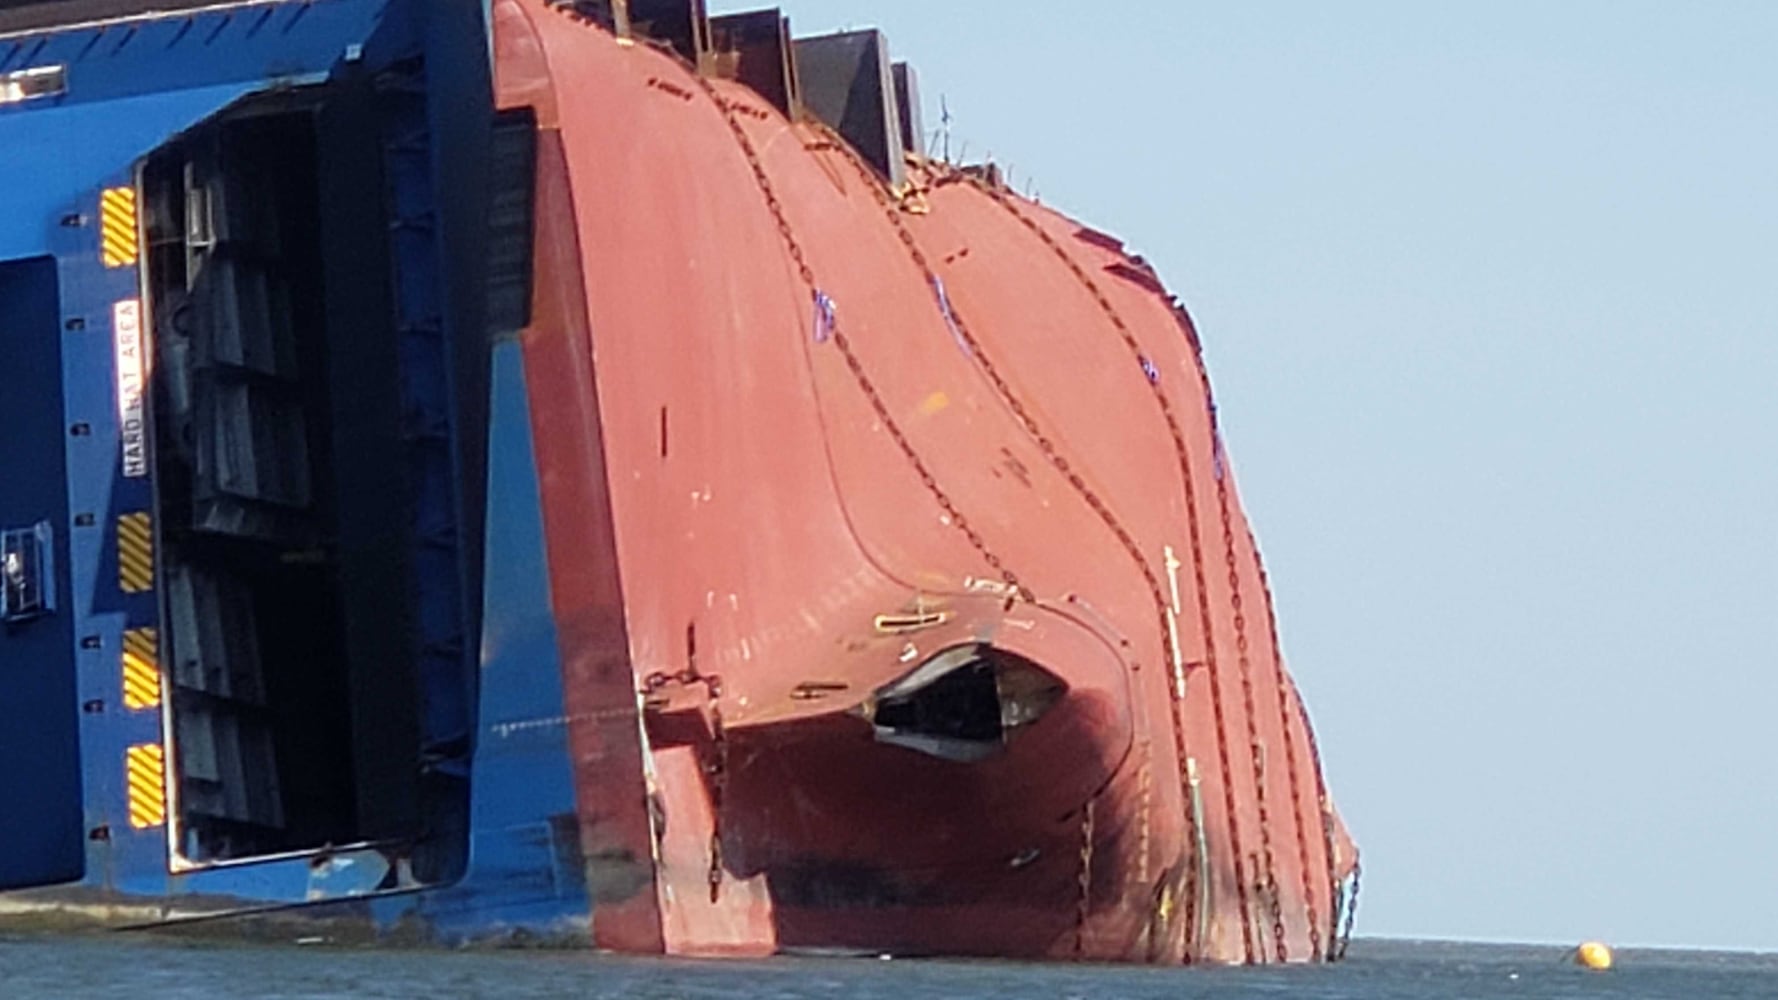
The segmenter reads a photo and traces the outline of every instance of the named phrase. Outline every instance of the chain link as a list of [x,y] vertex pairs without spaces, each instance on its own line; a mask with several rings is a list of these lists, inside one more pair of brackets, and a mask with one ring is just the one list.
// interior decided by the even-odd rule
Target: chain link
[[[889,196],[877,178],[850,147],[834,130],[817,121],[813,126],[823,132],[848,161],[875,198],[913,262],[933,290],[935,302],[966,349],[1015,418],[1045,457],[1110,531],[1130,557],[1147,586],[1157,614],[1157,622],[1163,651],[1172,647],[1171,605],[1164,593],[1160,579],[1131,532],[1045,432],[985,350],[960,311],[943,298],[941,281],[908,225],[903,221],[899,204]],[[1172,728],[1175,751],[1183,785],[1187,758],[1180,692],[1174,687]],[[1195,562],[1201,579],[1201,544],[1194,533]],[[1183,451],[1183,437],[1172,420],[1176,443]],[[1243,893],[1242,917],[1245,925],[1249,917]],[[1207,603],[1201,609],[1201,616],[1208,622]],[[1170,412],[1170,402],[1162,396],[1162,406]],[[1109,311],[1109,302],[1100,301]],[[1195,524],[1195,502],[1192,506]]]
[[1323,837],[1330,904],[1328,953],[1329,961],[1334,959],[1335,940],[1338,936],[1337,917],[1334,911],[1340,890],[1335,870],[1335,832],[1317,735],[1305,703],[1293,685],[1292,690],[1311,757],[1312,768],[1316,779],[1316,791]]
[[[1050,439],[989,357],[961,314],[941,303],[954,330],[1008,409],[1048,460],[1110,530],[1135,563],[1159,612],[1164,645],[1168,642],[1170,608],[1157,575],[1129,530]],[[835,321],[832,340],[883,426],[948,520],[1017,596],[1031,602],[1035,597],[993,551],[938,482],[900,426],[842,330]],[[1253,701],[1250,658],[1235,558],[1226,484],[1219,475],[1218,484],[1250,746],[1252,752],[1274,936],[1280,961],[1289,959],[1275,881],[1268,812]],[[1169,426],[1186,479],[1193,559],[1218,731],[1218,746],[1239,884],[1245,888],[1227,749],[1227,736],[1215,666],[1201,539],[1187,448],[1170,401],[1150,376]],[[799,277],[814,298],[821,294],[816,278],[755,147],[730,104],[707,79],[698,76],[698,82],[722,114],[743,153]],[[823,124],[815,123],[854,166],[879,202],[910,258],[936,292],[942,286],[924,251],[900,217],[900,209],[854,152]],[[1137,342],[1109,302],[1073,260],[1047,234],[1038,230],[1094,295],[1137,356],[1145,373],[1152,371]],[[1084,927],[1090,905],[1092,805],[1089,801],[1084,823],[1077,951],[1084,948]],[[726,777],[727,743],[721,727],[720,706],[713,706],[718,748],[715,775]],[[714,900],[721,884],[720,823],[712,839],[711,892]],[[1186,757],[1183,723],[1176,695],[1174,705],[1175,748],[1183,774]],[[1243,890],[1241,907],[1244,929],[1250,928],[1250,904]],[[996,191],[999,202],[1020,215]],[[1195,912],[1196,891],[1188,905]]]
[[699,670],[695,632],[688,630],[687,666],[676,673],[660,671],[649,674],[644,682],[642,693],[646,696],[657,694],[671,687],[689,688],[701,685],[705,690],[705,701],[712,738],[709,754],[701,762],[710,796],[711,830],[709,841],[707,881],[712,905],[719,901],[724,878],[723,833],[730,765],[730,747],[721,705],[723,682],[721,675],[705,675]]
[[1091,909],[1091,888],[1093,876],[1096,796],[1087,801],[1083,811],[1078,874],[1078,894],[1074,954],[1077,961],[1084,959],[1086,950],[1086,931]]
[[[835,316],[831,338],[875,414],[945,516],[1017,598],[1034,603],[1035,596],[991,548],[937,480],[896,420]],[[788,221],[788,217],[755,146],[736,114],[735,105],[721,96],[709,79],[699,74],[694,78],[723,116],[744,157],[775,224],[783,244],[812,299],[819,301],[821,290],[805,252]]]
[[[1219,462],[1216,479],[1218,506],[1225,546],[1224,558],[1236,637],[1236,648],[1247,735],[1249,739],[1261,837],[1261,851],[1275,950],[1280,962],[1288,961],[1288,950],[1275,878],[1276,862],[1271,838],[1269,805],[1263,761],[1264,750],[1259,737],[1246,615],[1239,574],[1226,467]],[[1216,454],[1221,456],[1220,431],[1216,426],[1213,406],[1211,433]]]
[[723,823],[730,764],[730,750],[720,702],[720,681],[713,679],[710,685],[710,705],[713,745],[712,759],[709,765],[712,813],[712,828],[710,841],[708,879],[711,904],[719,902],[724,878],[723,841]]
[[1271,845],[1268,804],[1261,757],[1263,751],[1257,734],[1248,641],[1234,547],[1235,543],[1227,479],[1228,475],[1213,390],[1198,338],[1188,325],[1186,330],[1198,376],[1203,387],[1210,417],[1210,434],[1219,509],[1225,545],[1225,562],[1228,572],[1237,638],[1237,648],[1249,739],[1253,753],[1253,765],[1265,864],[1267,868],[1266,884],[1270,889],[1270,907],[1279,961],[1288,961],[1288,947],[1284,935],[1275,877],[1275,857]]
[[[1003,191],[972,177],[968,178],[1040,240],[1063,262],[1096,302],[1131,353],[1156,400],[1171,435],[1183,485],[1198,614],[1206,648],[1206,667],[1209,673],[1221,781],[1230,828],[1231,848],[1234,857],[1247,961],[1253,961],[1251,911],[1229,754],[1227,729],[1214,635],[1195,476],[1186,437],[1170,398],[1158,379],[1149,376],[1152,365],[1130,327],[1100,287],[1072,255],[1045,229],[1014,204]],[[1188,761],[1183,740],[1184,724],[1175,688],[1174,722],[1182,783],[1187,781]],[[1277,938],[1282,942],[1281,921],[1277,919],[1276,893],[1271,901]]]
[[[1294,696],[1305,738],[1310,744],[1316,781],[1316,811],[1329,875],[1332,871],[1331,836],[1326,818],[1325,784],[1320,769],[1319,754],[1304,706],[1284,672],[1275,605],[1268,575],[1257,545],[1250,532],[1250,547],[1254,554],[1265,604],[1274,668],[1274,680],[1277,688],[1280,727],[1285,736],[1292,800],[1296,807],[1299,865],[1306,908],[1312,956],[1318,960],[1325,960],[1324,943],[1314,885],[1310,872],[1311,864],[1299,774],[1300,764],[1296,741],[1293,737],[1287,696]],[[1330,897],[1330,922],[1332,917]]]
[[[1249,639],[1236,555],[1231,506],[1219,429],[1215,426],[1214,403],[1210,403],[1213,459],[1216,464],[1217,495],[1236,637],[1238,665],[1260,823],[1261,851],[1265,873],[1261,886],[1268,905],[1276,953],[1280,962],[1288,962],[1289,954],[1276,879],[1276,859],[1272,843],[1269,804],[1263,764],[1264,749],[1258,736]],[[1015,208],[1000,190],[975,178],[977,185],[1021,220],[1059,253],[1086,285],[1130,347],[1148,382],[1154,387],[1181,446],[1184,442],[1149,360],[1108,298],[1048,233]],[[1212,390],[1201,357],[1193,352],[1208,399]],[[1238,882],[1247,882],[1240,870],[1241,853],[1237,845],[1235,852]],[[1226,734],[1219,724],[1219,744],[1226,748]],[[1233,828],[1232,788],[1225,784],[1231,803],[1231,824]],[[1201,564],[1201,551],[1194,551],[1194,562]],[[1279,706],[1281,717],[1284,709],[1280,687]],[[1297,780],[1293,765],[1290,780]],[[1310,925],[1317,923],[1311,911]],[[1288,742],[1288,725],[1283,732]]]

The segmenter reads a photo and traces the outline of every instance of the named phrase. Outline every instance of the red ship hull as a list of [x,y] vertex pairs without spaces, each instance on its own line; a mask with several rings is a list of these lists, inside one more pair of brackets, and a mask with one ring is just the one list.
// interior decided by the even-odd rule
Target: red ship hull
[[1159,962],[1320,960],[1335,946],[1341,887],[1355,856],[1327,796],[1306,714],[1281,662],[1264,574],[1223,454],[1194,329],[1144,265],[1111,240],[1002,189],[991,173],[912,159],[906,187],[889,189],[822,125],[788,119],[745,86],[703,78],[675,58],[529,0],[496,3],[496,67],[501,106],[534,109],[538,120],[536,299],[524,341],[596,945],[635,953],[754,954],[803,949]]

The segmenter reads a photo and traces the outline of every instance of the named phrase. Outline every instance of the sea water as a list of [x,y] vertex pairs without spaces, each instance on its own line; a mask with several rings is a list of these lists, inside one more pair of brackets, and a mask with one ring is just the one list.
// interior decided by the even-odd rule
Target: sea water
[[878,959],[786,959],[758,962],[697,962],[617,958],[562,952],[489,953],[345,950],[322,946],[274,948],[176,943],[131,937],[0,938],[0,996],[9,1000],[82,997],[275,998],[279,1000],[345,1000],[349,998],[641,998],[645,1000],[913,1000],[920,997],[1175,1000],[1195,998],[1296,998],[1318,1000],[1605,998],[1683,1000],[1778,998],[1778,955],[1622,949],[1609,973],[1587,972],[1566,963],[1561,948],[1359,940],[1344,965],[1277,968],[1152,968]]

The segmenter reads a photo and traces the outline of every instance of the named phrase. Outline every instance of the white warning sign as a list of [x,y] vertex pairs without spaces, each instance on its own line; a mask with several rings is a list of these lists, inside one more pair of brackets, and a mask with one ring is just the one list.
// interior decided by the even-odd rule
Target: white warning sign
[[141,305],[138,299],[126,299],[115,304],[113,325],[115,341],[117,393],[122,449],[122,473],[127,478],[140,478],[148,475],[147,430],[145,412],[146,372],[145,348],[141,320]]

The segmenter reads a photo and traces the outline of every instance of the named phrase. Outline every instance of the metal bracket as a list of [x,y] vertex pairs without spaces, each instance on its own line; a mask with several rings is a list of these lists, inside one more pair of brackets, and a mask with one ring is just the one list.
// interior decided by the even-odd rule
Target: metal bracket
[[67,91],[67,73],[65,67],[57,65],[36,67],[0,74],[0,105],[8,105],[63,96]]
[[0,621],[19,622],[51,614],[55,611],[56,578],[54,560],[53,527],[47,522],[41,522],[31,527],[0,531]]

